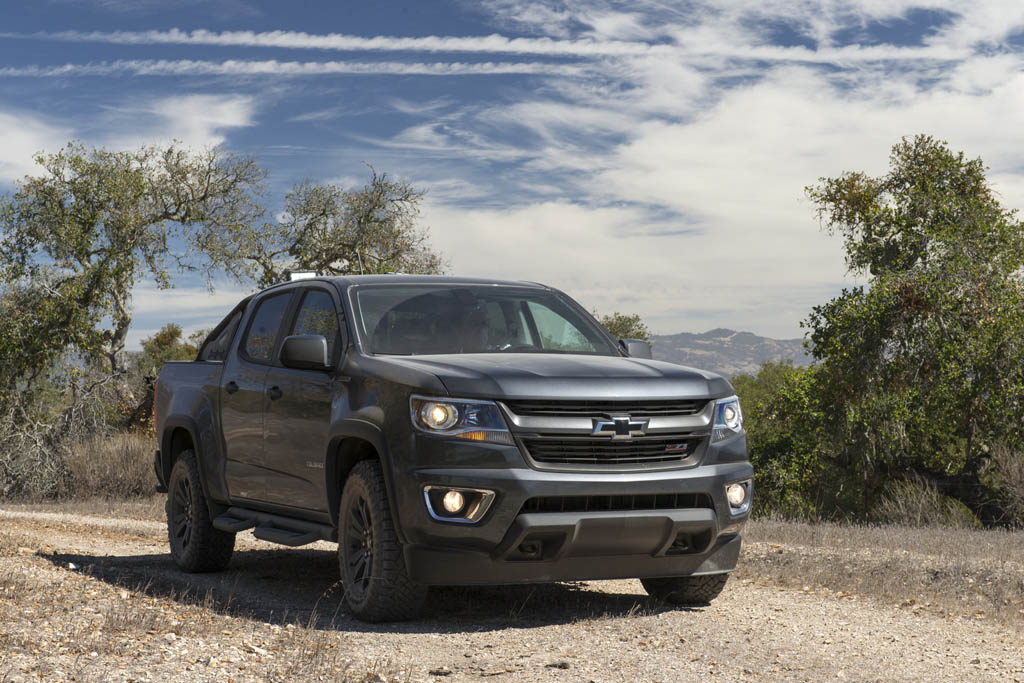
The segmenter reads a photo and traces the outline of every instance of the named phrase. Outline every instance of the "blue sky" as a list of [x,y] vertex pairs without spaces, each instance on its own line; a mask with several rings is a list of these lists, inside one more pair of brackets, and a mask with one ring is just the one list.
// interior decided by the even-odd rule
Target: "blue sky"
[[[639,312],[659,334],[727,326],[777,337],[800,336],[799,320],[846,284],[839,240],[821,234],[802,187],[847,169],[883,173],[889,149],[901,136],[928,132],[989,163],[993,180],[1007,206],[1024,206],[1024,3],[882,0],[590,1],[273,2],[180,0],[40,0],[6,9],[0,31],[0,188],[33,171],[31,155],[71,140],[119,148],[174,139],[196,146],[219,145],[256,157],[268,171],[272,204],[302,178],[353,185],[366,178],[365,162],[428,191],[422,219],[455,274],[542,281],[564,289],[592,310]],[[213,325],[248,288],[224,282],[212,295],[184,276],[170,292],[143,283],[136,291],[132,346],[169,320],[193,329]]]

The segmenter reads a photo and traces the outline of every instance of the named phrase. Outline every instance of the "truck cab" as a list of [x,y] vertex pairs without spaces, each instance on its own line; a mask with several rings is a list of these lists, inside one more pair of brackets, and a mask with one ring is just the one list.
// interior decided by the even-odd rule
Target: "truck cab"
[[255,537],[293,547],[320,540],[337,542],[346,603],[357,617],[370,621],[406,620],[419,614],[430,586],[638,578],[654,597],[678,604],[706,603],[722,590],[738,559],[743,524],[749,515],[753,489],[739,402],[727,380],[714,374],[650,359],[650,347],[636,340],[616,340],[581,306],[556,289],[532,283],[446,277],[392,275],[312,278],[271,287],[242,301],[208,336],[195,361],[166,363],[158,380],[156,477],[167,492],[168,533],[172,557],[184,571],[218,571],[229,564],[236,533],[251,529]]

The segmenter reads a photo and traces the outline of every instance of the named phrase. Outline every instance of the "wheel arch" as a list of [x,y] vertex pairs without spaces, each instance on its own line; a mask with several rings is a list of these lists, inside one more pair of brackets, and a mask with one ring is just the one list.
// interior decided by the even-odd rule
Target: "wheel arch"
[[404,543],[405,537],[400,518],[395,492],[389,453],[383,433],[375,424],[361,421],[350,421],[335,430],[328,447],[328,455],[325,468],[325,480],[330,515],[333,524],[337,528],[340,499],[347,477],[358,462],[368,459],[376,459],[381,463],[389,506],[399,539]]
[[202,489],[212,516],[216,514],[215,505],[211,497],[206,475],[203,464],[203,455],[197,434],[199,433],[198,426],[192,418],[185,416],[168,417],[164,424],[160,442],[160,464],[163,481],[169,482],[171,471],[179,455],[186,450],[192,450],[197,460],[197,468]]

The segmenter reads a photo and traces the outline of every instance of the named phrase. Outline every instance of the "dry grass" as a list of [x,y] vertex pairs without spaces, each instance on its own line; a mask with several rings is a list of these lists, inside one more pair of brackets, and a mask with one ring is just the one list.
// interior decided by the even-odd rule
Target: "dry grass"
[[157,494],[151,491],[147,496],[125,500],[91,497],[78,499],[63,500],[58,503],[50,502],[20,503],[4,503],[4,509],[14,511],[58,512],[69,515],[104,517],[116,519],[150,521],[161,522],[165,521],[165,508],[166,494]]
[[1024,623],[1024,532],[894,526],[859,526],[827,523],[811,524],[757,519],[746,526],[746,545],[737,576],[784,586],[823,588],[836,593],[864,595],[912,608],[994,617]]
[[1007,510],[1012,516],[1015,523],[1019,526],[1024,527],[1024,454],[1012,451],[1000,445],[993,450],[993,461],[1000,490],[1007,499]]
[[187,589],[165,592],[146,585],[128,588],[95,580],[80,570],[68,573],[57,570],[44,559],[21,548],[22,539],[0,532],[0,669],[0,680],[28,678],[44,680],[175,680],[256,679],[272,681],[319,680],[384,683],[408,678],[389,662],[355,665],[338,634],[318,628],[315,614],[306,622],[267,624],[251,621],[209,591],[199,595]]
[[962,502],[942,494],[933,483],[921,477],[913,477],[892,482],[886,488],[884,494],[876,506],[874,513],[876,520],[884,524],[917,527],[937,527],[961,529],[982,528],[980,521]]
[[133,432],[126,432],[105,436],[93,436],[71,445],[65,464],[69,472],[71,493],[76,499],[89,498],[124,499],[152,495],[156,481],[153,469],[154,440],[151,436]]

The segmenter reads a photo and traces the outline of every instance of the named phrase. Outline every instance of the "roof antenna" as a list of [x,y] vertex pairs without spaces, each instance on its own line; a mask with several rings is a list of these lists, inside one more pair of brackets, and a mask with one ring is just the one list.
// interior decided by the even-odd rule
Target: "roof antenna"
[[360,275],[363,275],[364,273],[363,269],[363,265],[361,257],[361,250],[357,249],[357,258],[359,265]]

